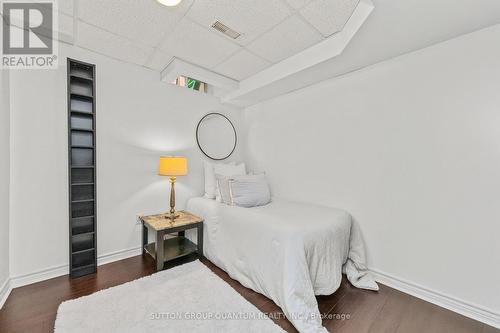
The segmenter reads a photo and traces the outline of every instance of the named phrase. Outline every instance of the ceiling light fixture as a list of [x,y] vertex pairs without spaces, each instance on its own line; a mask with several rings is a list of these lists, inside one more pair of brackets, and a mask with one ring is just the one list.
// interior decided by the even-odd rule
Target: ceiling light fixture
[[157,0],[160,4],[171,7],[176,6],[183,0]]

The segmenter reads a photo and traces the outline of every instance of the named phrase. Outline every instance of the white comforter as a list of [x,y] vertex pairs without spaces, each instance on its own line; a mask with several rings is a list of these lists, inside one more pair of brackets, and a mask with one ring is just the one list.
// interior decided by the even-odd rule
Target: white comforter
[[252,208],[245,208],[229,206],[204,198],[193,198],[188,202],[188,211],[205,218],[204,253],[207,258],[245,286],[267,296],[280,306],[287,317],[300,332],[327,332],[321,323],[321,319],[315,295],[329,295],[336,291],[341,282],[343,267],[351,283],[357,287],[378,291],[378,287],[366,270],[364,247],[359,231],[348,213],[341,210],[308,204],[294,203],[276,199],[267,206]]

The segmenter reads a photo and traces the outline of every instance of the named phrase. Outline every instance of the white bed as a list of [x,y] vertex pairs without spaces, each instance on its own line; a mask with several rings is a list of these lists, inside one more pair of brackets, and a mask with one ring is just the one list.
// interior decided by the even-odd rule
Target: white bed
[[214,200],[203,198],[193,198],[188,203],[187,210],[205,219],[204,244],[204,253],[207,258],[245,286],[267,296],[280,306],[289,319],[300,332],[327,332],[322,325],[315,295],[329,295],[336,291],[341,281],[343,268],[352,284],[361,288],[378,290],[377,284],[372,280],[365,267],[364,246],[356,226],[347,212],[341,210],[315,205],[298,203],[275,199],[269,205],[252,208],[245,208],[225,205]]

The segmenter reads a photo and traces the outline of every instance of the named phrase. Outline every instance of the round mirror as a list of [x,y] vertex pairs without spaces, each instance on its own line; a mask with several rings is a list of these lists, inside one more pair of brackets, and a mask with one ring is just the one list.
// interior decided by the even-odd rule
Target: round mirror
[[235,128],[229,119],[225,116],[219,113],[209,113],[203,117],[197,125],[196,134],[197,143],[201,151],[209,158],[215,160],[222,160],[228,158],[235,150],[237,142],[237,136]]

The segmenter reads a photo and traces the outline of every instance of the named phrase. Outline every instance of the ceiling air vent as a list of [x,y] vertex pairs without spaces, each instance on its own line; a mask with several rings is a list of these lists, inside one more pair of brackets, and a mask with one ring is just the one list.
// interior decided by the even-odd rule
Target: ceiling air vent
[[224,24],[219,21],[215,21],[212,25],[212,29],[213,28],[218,31],[233,39],[236,39],[241,36],[241,34],[234,30],[230,28]]

